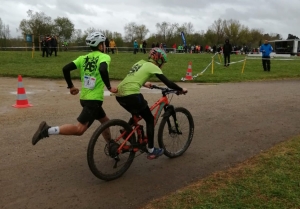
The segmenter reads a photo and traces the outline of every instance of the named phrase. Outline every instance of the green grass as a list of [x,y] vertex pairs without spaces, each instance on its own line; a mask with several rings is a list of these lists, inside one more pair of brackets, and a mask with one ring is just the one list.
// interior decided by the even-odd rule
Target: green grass
[[[271,72],[269,73],[263,71],[261,61],[260,59],[247,59],[244,70],[242,74],[243,61],[232,65],[228,68],[224,68],[222,65],[214,64],[214,68],[213,75],[211,66],[201,75],[191,82],[211,83],[230,82],[252,81],[255,80],[278,79],[300,77],[300,59],[297,57],[293,57],[293,60],[277,60],[273,59],[271,62]],[[0,51],[0,60],[2,64],[0,67],[0,76],[11,76],[15,77],[20,74],[24,77],[49,78],[58,79],[63,78],[62,69],[63,66],[77,58],[78,56],[86,54],[88,52],[58,52],[58,57],[42,57],[40,52],[35,52],[32,59],[32,52],[20,52],[14,51],[10,52]],[[168,54],[169,61],[163,68],[164,74],[171,80],[178,82],[180,81],[182,77],[185,77],[189,62],[192,61],[192,67],[193,75],[200,74],[208,65],[211,61],[212,54]],[[139,53],[135,55],[131,53],[121,53],[113,55],[110,53],[112,61],[110,67],[110,78],[116,80],[123,79],[133,64],[141,59],[146,59],[147,55]],[[231,63],[245,59],[243,55],[231,55]],[[77,70],[71,73],[72,78],[79,78],[79,71]],[[214,59],[219,63],[220,61],[217,55]],[[158,81],[155,77],[151,81]],[[222,59],[220,63],[224,63]]]
[[[216,173],[190,186],[165,197],[161,199],[156,200],[145,207],[145,209],[155,208],[164,209],[178,209],[191,208],[198,209],[223,208],[227,209],[238,208],[269,209],[296,208],[300,208],[300,136],[284,143],[279,144],[267,152],[253,158],[236,167],[223,172]],[[300,78],[300,59],[294,56],[291,60],[284,60],[272,59],[271,63],[271,72],[263,72],[260,59],[247,59],[243,74],[242,72],[243,62],[231,65],[229,68],[225,68],[221,65],[215,64],[213,75],[211,66],[200,76],[191,82],[213,83],[250,81],[274,79]],[[62,67],[79,56],[88,52],[59,52],[57,57],[42,58],[39,52],[35,53],[33,59],[31,52],[6,52],[0,51],[0,60],[2,64],[0,67],[0,76],[7,76],[16,77],[20,74],[24,77],[46,78],[59,79],[63,79]],[[168,78],[176,82],[180,82],[181,78],[185,76],[188,64],[191,60],[192,64],[193,75],[202,72],[208,65],[211,61],[211,54],[168,54],[169,62],[164,66],[163,71]],[[110,68],[110,78],[118,80],[124,78],[127,73],[133,64],[141,59],[146,59],[147,55],[139,53],[136,56],[131,53],[120,53],[111,55],[112,61]],[[237,55],[231,55],[231,62],[243,60],[245,56]],[[79,70],[71,72],[72,78],[79,78]],[[216,61],[220,62],[218,56],[215,56]],[[157,81],[154,77],[153,81]]]
[[300,137],[296,137],[288,141],[277,145],[271,149],[229,170],[215,173],[207,178],[201,180],[190,186],[165,197],[154,201],[143,208],[145,209],[227,209],[242,209],[246,208],[257,209],[293,209],[300,208],[300,168],[299,164],[300,160]]

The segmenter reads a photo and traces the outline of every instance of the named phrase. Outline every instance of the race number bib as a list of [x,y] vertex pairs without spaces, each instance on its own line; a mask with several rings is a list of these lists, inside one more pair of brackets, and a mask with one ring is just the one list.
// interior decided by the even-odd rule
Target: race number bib
[[84,87],[88,89],[94,89],[96,81],[96,78],[89,76],[84,76]]

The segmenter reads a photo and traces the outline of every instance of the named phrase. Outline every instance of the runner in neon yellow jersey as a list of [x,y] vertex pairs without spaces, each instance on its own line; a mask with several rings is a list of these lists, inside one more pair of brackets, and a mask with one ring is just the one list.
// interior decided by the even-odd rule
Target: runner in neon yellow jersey
[[[51,135],[81,135],[90,127],[94,120],[98,120],[103,123],[109,120],[102,106],[104,98],[104,85],[111,93],[116,93],[118,89],[111,87],[109,77],[109,67],[111,59],[110,56],[104,53],[106,48],[105,43],[106,37],[100,32],[92,32],[86,39],[86,44],[91,47],[92,52],[77,58],[77,59],[63,67],[63,74],[71,94],[75,95],[79,93],[79,89],[74,86],[71,79],[70,71],[77,69],[80,69],[81,82],[80,103],[83,109],[77,119],[78,121],[77,125],[70,124],[66,124],[59,126],[49,126],[45,121],[41,122],[37,130],[32,138],[32,144],[35,145],[40,140]],[[104,134],[104,138],[108,141],[110,138],[110,133],[108,129]]]

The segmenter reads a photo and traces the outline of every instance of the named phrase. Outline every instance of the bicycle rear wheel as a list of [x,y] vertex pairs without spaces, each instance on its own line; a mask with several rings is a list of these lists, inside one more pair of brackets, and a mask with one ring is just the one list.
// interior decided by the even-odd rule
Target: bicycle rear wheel
[[158,134],[158,140],[159,146],[165,150],[163,154],[170,158],[174,158],[182,155],[188,148],[193,138],[194,128],[194,123],[193,118],[190,112],[186,109],[182,107],[175,108],[176,118],[179,127],[177,131],[175,124],[176,124],[175,118],[171,115],[164,117],[161,122],[159,127]]
[[[87,155],[88,164],[90,169],[94,175],[100,179],[107,181],[113,180],[123,175],[127,170],[130,166],[133,161],[136,153],[130,150],[132,149],[128,149],[121,153],[117,153],[118,147],[125,141],[121,136],[120,131],[126,130],[126,133],[131,133],[132,129],[129,124],[122,120],[117,119],[113,119],[104,123],[96,129],[91,138],[88,146]],[[112,141],[108,144],[101,134],[107,129],[110,129],[111,137]],[[134,133],[126,143],[126,146],[129,147],[137,141]]]

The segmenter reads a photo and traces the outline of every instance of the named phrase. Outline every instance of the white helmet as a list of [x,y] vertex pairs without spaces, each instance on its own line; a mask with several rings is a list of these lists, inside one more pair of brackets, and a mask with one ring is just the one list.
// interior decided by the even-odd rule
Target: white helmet
[[106,39],[106,37],[100,32],[94,32],[90,34],[89,34],[86,39],[86,44],[89,46],[93,47],[97,47],[99,44],[100,43],[105,41]]

